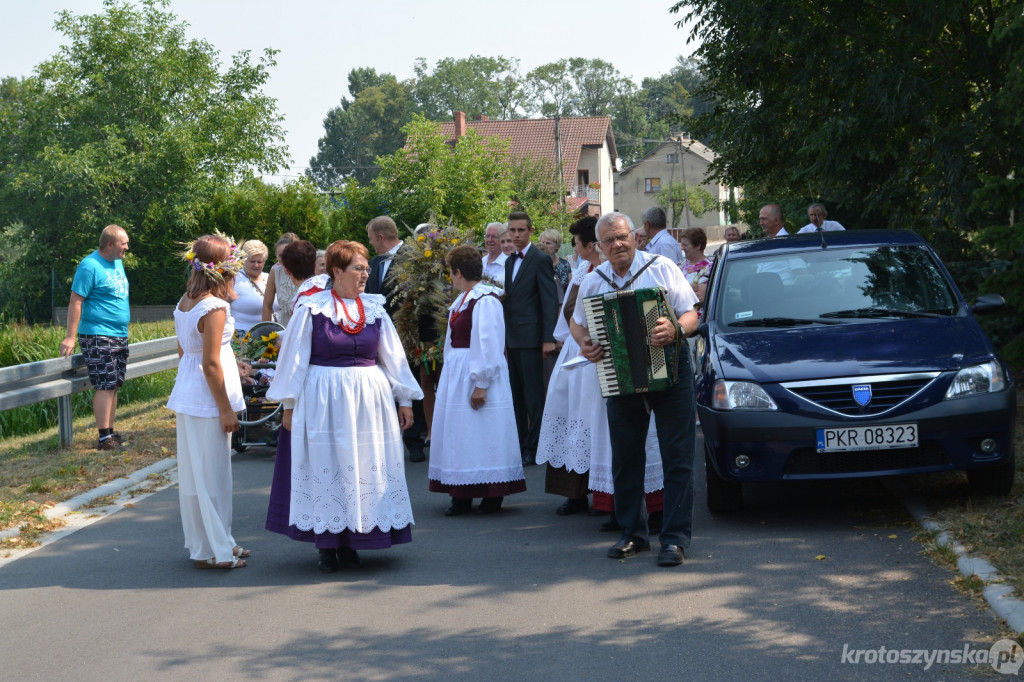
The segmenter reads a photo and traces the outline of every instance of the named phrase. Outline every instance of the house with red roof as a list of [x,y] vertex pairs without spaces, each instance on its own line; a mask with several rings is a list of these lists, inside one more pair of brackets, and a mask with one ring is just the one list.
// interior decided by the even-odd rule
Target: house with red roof
[[606,116],[505,120],[491,120],[484,115],[468,121],[464,112],[458,111],[454,113],[454,121],[441,124],[442,132],[450,142],[463,136],[471,129],[484,138],[500,138],[509,142],[508,154],[514,157],[536,160],[549,169],[553,177],[559,180],[564,191],[565,203],[572,210],[592,215],[598,215],[613,210],[614,199],[612,191],[617,152],[610,118]]

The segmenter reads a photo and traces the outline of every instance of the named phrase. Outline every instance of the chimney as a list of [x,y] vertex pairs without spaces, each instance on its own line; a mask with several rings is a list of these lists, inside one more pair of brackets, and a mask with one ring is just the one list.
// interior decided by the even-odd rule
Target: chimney
[[461,111],[454,111],[455,133],[455,138],[458,139],[465,135],[466,131],[466,117],[465,112]]
[[477,115],[474,120],[477,121],[483,122],[487,122],[490,120],[488,116],[484,115]]

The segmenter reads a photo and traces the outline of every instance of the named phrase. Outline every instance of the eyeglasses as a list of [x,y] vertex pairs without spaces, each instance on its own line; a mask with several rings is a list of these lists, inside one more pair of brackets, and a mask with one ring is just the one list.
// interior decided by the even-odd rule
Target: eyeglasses
[[357,272],[361,274],[370,273],[370,268],[366,266],[360,266],[350,266],[344,269],[347,271],[353,271]]
[[628,232],[623,234],[617,235],[613,235],[606,238],[600,240],[600,243],[604,246],[610,246],[617,242],[624,243],[628,243],[630,235],[630,233]]

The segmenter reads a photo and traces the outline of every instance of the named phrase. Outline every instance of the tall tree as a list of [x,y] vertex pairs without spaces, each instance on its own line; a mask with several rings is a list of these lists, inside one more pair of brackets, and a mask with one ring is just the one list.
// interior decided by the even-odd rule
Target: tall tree
[[324,120],[324,135],[318,142],[318,152],[310,161],[308,176],[324,190],[341,186],[346,178],[352,177],[361,182],[368,182],[377,175],[376,157],[392,153],[404,144],[402,128],[412,117],[414,106],[409,83],[401,82],[392,74],[377,74],[373,68],[356,68],[349,73],[349,92],[353,99],[342,98],[340,106],[330,110]]
[[527,80],[543,115],[552,116],[556,114],[566,116],[571,115],[594,116],[611,115],[617,98],[631,93],[635,88],[634,84],[618,72],[612,64],[600,59],[571,58],[543,65],[529,72]]
[[497,138],[483,139],[472,128],[453,145],[448,143],[437,124],[418,114],[406,127],[407,145],[390,155],[378,158],[382,171],[368,186],[349,181],[344,188],[344,220],[332,220],[332,229],[343,234],[358,234],[370,219],[379,214],[388,214],[400,225],[411,228],[435,218],[440,225],[452,222],[459,227],[478,232],[490,221],[506,219],[512,202],[533,215],[538,226],[562,226],[567,217],[554,210],[557,200],[547,167],[506,157],[508,142]]
[[421,112],[430,120],[439,121],[451,119],[455,111],[464,111],[470,119],[481,115],[496,119],[511,119],[522,115],[529,110],[527,94],[522,84],[522,78],[519,72],[519,60],[502,57],[485,57],[473,55],[462,59],[447,58],[439,60],[431,71],[426,60],[417,58],[414,66],[415,76],[414,96]]
[[1021,145],[1011,123],[1023,104],[1019,76],[1024,28],[1017,0],[994,0],[982,3],[954,0],[913,3],[897,0],[808,2],[789,0],[765,3],[754,0],[693,0],[676,4],[672,11],[686,10],[707,82],[697,90],[713,104],[712,112],[696,116],[694,131],[713,142],[718,158],[714,168],[721,179],[797,210],[812,200],[824,200],[846,227],[914,228],[925,234],[949,262],[992,258],[975,248],[989,235],[973,235],[980,228],[993,227],[992,238],[1000,253],[1010,252],[1015,243],[997,238],[1011,223],[1021,196],[994,198],[1008,178],[1020,178]]
[[36,68],[35,75],[15,85],[7,81],[0,100],[0,137],[5,155],[0,161],[0,224],[8,238],[14,232],[33,245],[19,259],[3,261],[0,275],[8,286],[23,291],[30,317],[47,319],[50,267],[69,281],[76,261],[95,247],[99,231],[108,223],[122,224],[131,236],[133,254],[148,267],[130,271],[133,302],[163,302],[176,294],[166,281],[145,281],[145,273],[173,262],[177,241],[202,229],[196,218],[202,204],[212,194],[251,169],[273,173],[287,160],[276,102],[262,92],[275,58],[269,49],[255,62],[248,50],[235,55],[224,69],[212,44],[186,36],[186,27],[157,0],[143,0],[137,5],[115,0],[105,0],[103,14],[76,16],[63,11],[54,24],[69,40],[56,55]]

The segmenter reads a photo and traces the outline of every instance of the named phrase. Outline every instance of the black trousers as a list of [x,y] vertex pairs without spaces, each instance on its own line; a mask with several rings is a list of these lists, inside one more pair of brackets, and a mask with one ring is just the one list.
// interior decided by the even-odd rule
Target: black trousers
[[521,453],[525,457],[536,453],[545,401],[543,357],[542,350],[538,348],[510,348],[506,351],[509,367],[510,383]]
[[610,397],[606,400],[612,451],[612,467],[616,518],[623,529],[622,538],[645,542],[649,535],[644,499],[644,479],[646,463],[645,442],[651,416],[648,405],[654,417],[664,472],[664,511],[660,541],[662,545],[674,544],[684,548],[688,547],[691,539],[694,496],[695,426],[694,385],[688,362],[680,362],[678,382],[668,390],[654,393]]

